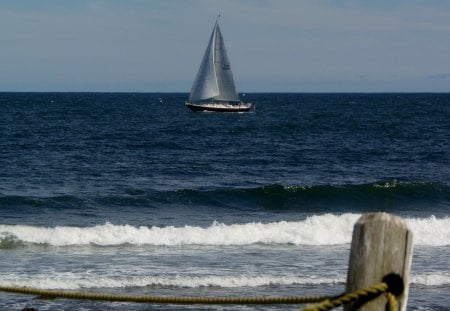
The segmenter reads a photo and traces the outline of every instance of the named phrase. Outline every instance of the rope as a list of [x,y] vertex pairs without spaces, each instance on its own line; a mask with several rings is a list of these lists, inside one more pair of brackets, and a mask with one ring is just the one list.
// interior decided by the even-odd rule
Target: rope
[[387,274],[383,279],[382,282],[363,289],[357,290],[353,292],[341,295],[331,299],[326,300],[316,305],[306,307],[301,311],[327,311],[342,305],[345,304],[356,302],[359,307],[385,293],[387,297],[387,311],[397,311],[397,305],[396,296],[399,296],[403,292],[404,288],[403,279],[397,274]]
[[389,274],[383,278],[383,282],[349,293],[340,295],[335,297],[323,296],[302,296],[280,297],[179,297],[157,296],[143,296],[121,295],[97,293],[75,292],[29,288],[24,287],[0,286],[0,290],[5,292],[37,295],[45,299],[57,298],[76,299],[82,299],[123,302],[178,304],[213,304],[217,305],[232,304],[252,305],[259,304],[292,304],[319,303],[316,305],[308,306],[301,311],[327,311],[342,305],[355,302],[360,306],[376,298],[386,292],[388,311],[396,311],[397,307],[396,296],[400,295],[404,289],[403,279],[398,274]]
[[350,303],[360,299],[369,297],[371,300],[377,297],[381,294],[386,292],[388,289],[388,284],[383,282],[384,283],[379,283],[367,288],[359,290],[330,299],[316,305],[306,307],[301,311],[326,311],[335,308],[344,304]]
[[149,303],[180,304],[240,304],[244,305],[257,304],[293,304],[316,303],[332,298],[327,296],[302,296],[280,297],[220,297],[216,298],[212,297],[178,297],[156,296],[145,296],[121,295],[97,293],[77,292],[73,292],[53,290],[47,290],[31,288],[21,287],[0,286],[0,291],[16,293],[36,295],[46,299],[58,298],[75,299],[84,299],[105,301],[124,302]]
[[388,311],[396,311],[397,309],[397,302],[394,295],[392,293],[388,293],[386,294],[388,301]]

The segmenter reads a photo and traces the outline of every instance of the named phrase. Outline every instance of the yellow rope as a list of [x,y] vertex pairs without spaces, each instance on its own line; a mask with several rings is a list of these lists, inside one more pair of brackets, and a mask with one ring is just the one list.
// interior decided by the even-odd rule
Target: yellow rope
[[400,295],[403,290],[403,282],[399,276],[389,275],[384,278],[382,283],[375,284],[369,287],[335,297],[323,296],[301,296],[279,297],[189,297],[147,296],[139,296],[112,294],[94,293],[48,290],[23,287],[4,286],[0,286],[0,290],[5,292],[37,295],[43,298],[54,298],[83,299],[109,301],[148,303],[189,304],[241,304],[245,305],[254,304],[290,304],[319,303],[305,308],[301,311],[327,311],[342,305],[354,302],[358,300],[363,304],[374,299],[384,293],[386,293],[388,302],[388,311],[397,311],[397,304],[395,295]]
[[388,300],[388,311],[396,311],[397,309],[397,302],[395,296],[391,293],[388,292],[386,295]]
[[186,304],[267,304],[292,304],[315,303],[323,301],[332,298],[327,296],[302,296],[280,297],[199,297],[179,297],[157,296],[145,296],[121,295],[97,293],[75,292],[52,290],[47,290],[22,287],[18,287],[0,286],[0,291],[15,293],[28,294],[40,296],[43,298],[56,298],[79,299],[85,299],[94,300],[127,302],[148,303]]
[[329,300],[324,301],[316,305],[304,307],[301,311],[324,311],[333,309],[344,304],[350,303],[362,298],[369,298],[364,303],[376,298],[383,293],[387,293],[388,297],[389,311],[396,311],[396,300],[394,295],[388,292],[389,288],[388,284],[383,282],[384,283],[379,283],[372,286],[349,293],[338,296]]

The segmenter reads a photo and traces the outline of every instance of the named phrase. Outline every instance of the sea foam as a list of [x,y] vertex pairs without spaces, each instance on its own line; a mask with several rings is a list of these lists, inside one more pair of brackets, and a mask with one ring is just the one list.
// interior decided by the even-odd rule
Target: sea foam
[[[67,226],[45,227],[22,225],[0,225],[0,247],[5,244],[10,245],[12,240],[21,243],[45,244],[55,246],[86,245],[92,244],[106,246],[111,246],[124,244],[139,245],[171,246],[188,245],[225,245],[276,244],[309,245],[338,245],[350,243],[353,226],[360,215],[356,214],[344,214],[340,215],[324,214],[309,217],[301,221],[283,221],[268,223],[255,222],[229,225],[216,222],[207,227],[191,226],[187,225],[178,227],[170,226],[165,227],[149,226],[116,225],[108,223],[91,227],[73,227]],[[444,246],[450,245],[450,217],[438,218],[432,216],[428,218],[412,218],[406,219],[414,234],[415,245]]]
[[[264,275],[258,276],[216,276],[212,275],[202,276],[183,275],[169,276],[160,275],[154,276],[124,276],[118,277],[99,275],[80,275],[70,272],[60,273],[54,272],[52,275],[42,274],[30,276],[22,275],[7,275],[2,278],[0,285],[5,286],[22,286],[45,289],[61,289],[74,290],[84,288],[116,288],[137,287],[156,286],[184,288],[213,287],[231,288],[244,287],[279,286],[302,285],[322,285],[345,284],[346,275],[338,275],[333,277],[305,276],[298,276],[294,275],[288,276]],[[450,275],[423,274],[411,277],[411,284],[422,286],[446,286],[450,285]]]
[[275,276],[270,275],[254,276],[182,276],[182,275],[170,277],[166,276],[141,276],[119,277],[106,277],[97,275],[93,275],[89,277],[77,275],[73,273],[63,273],[60,275],[51,276],[47,275],[37,275],[32,277],[15,275],[13,276],[6,276],[0,283],[0,285],[7,286],[25,286],[46,289],[67,289],[71,290],[83,288],[113,288],[136,287],[154,286],[196,288],[201,287],[222,287],[226,288],[241,287],[254,287],[276,285],[296,285],[309,284],[313,285],[326,284],[342,284],[346,281],[344,277],[329,278],[325,277]]

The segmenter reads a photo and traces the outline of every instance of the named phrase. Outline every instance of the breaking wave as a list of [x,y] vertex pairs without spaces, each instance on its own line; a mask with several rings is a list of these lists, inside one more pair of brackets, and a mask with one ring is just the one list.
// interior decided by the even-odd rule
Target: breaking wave
[[[18,275],[7,275],[0,281],[0,285],[5,286],[21,286],[45,289],[61,289],[74,290],[84,288],[115,288],[138,287],[150,287],[154,286],[163,287],[189,288],[208,287],[220,287],[224,288],[247,287],[276,286],[303,285],[318,285],[345,284],[346,276],[342,275],[331,277],[307,276],[278,276],[272,275],[250,276],[243,275],[239,276],[184,276],[180,275],[172,276],[135,276],[121,277],[93,275],[80,275],[70,272],[56,273],[54,275],[42,274],[30,276]],[[450,285],[450,275],[423,274],[423,275],[412,276],[411,285],[428,286],[446,286]]]
[[[111,223],[107,223],[90,227],[80,227],[62,226],[50,227],[19,225],[0,225],[0,248],[8,248],[24,244],[42,244],[54,246],[89,245],[111,246],[124,244],[139,245],[171,246],[190,245],[224,245],[277,244],[308,245],[337,245],[350,243],[353,226],[360,214],[347,213],[342,215],[328,214],[311,216],[301,221],[283,221],[268,223],[259,223],[255,222],[228,225],[216,222],[207,227],[191,226],[187,225],[178,227],[172,226],[163,227],[149,226],[115,225]],[[450,217],[437,218],[432,216],[428,218],[410,218],[406,219],[413,232],[416,245],[445,246],[450,245]]]

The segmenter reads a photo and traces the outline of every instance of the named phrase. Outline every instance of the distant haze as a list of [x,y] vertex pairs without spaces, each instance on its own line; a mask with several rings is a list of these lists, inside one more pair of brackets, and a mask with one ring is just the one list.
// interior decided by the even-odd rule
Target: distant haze
[[240,92],[450,92],[450,1],[438,0],[359,1],[241,0],[220,1],[206,0],[38,0],[1,0],[0,5],[0,91],[50,91],[189,92],[217,16],[221,14],[219,21],[228,51],[237,87]]

